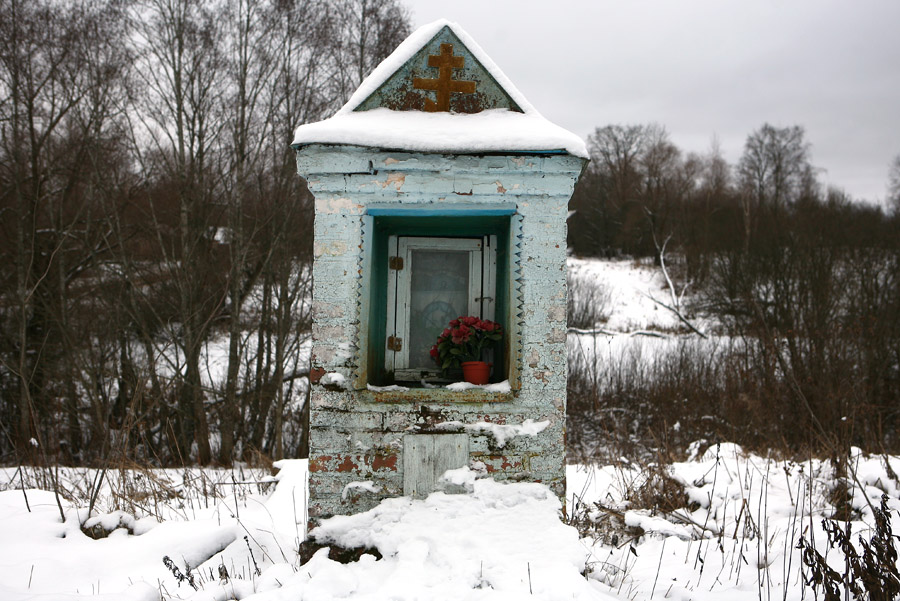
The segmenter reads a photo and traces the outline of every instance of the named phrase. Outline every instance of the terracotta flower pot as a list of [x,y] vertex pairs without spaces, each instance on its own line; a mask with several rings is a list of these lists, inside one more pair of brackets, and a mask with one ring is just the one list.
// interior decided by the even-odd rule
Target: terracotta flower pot
[[490,376],[491,364],[481,361],[468,361],[461,364],[463,371],[464,380],[469,383],[476,385],[483,385],[488,383]]

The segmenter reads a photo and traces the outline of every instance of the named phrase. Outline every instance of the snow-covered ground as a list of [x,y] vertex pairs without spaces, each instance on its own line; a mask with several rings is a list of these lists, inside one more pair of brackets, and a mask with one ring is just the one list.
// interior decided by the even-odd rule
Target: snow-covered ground
[[570,257],[567,262],[570,283],[574,282],[576,286],[582,283],[593,288],[596,302],[600,305],[604,320],[602,330],[612,333],[626,333],[645,330],[670,331],[679,327],[679,321],[675,314],[659,305],[654,299],[670,305],[670,293],[660,270],[651,264],[627,259],[602,261],[581,259]]
[[[886,493],[895,516],[900,507],[900,458],[850,452],[848,476],[837,478],[831,462],[812,459],[801,463],[744,453],[733,443],[707,447],[697,443],[687,461],[666,466],[638,465],[629,457],[607,466],[569,465],[566,517],[561,520],[561,503],[540,483],[499,484],[474,469],[453,470],[446,477],[465,494],[436,493],[423,500],[391,498],[365,514],[328,520],[312,533],[317,541],[378,550],[381,560],[369,553],[346,565],[332,560],[324,549],[302,564],[298,550],[306,535],[306,461],[281,461],[274,477],[264,470],[178,469],[98,471],[81,468],[0,468],[0,599],[9,601],[101,598],[135,600],[520,599],[724,599],[728,601],[813,598],[805,587],[797,543],[804,536],[824,553],[828,545],[820,521],[835,514],[848,489],[853,532],[870,537],[874,507]],[[650,361],[683,342],[716,345],[684,334],[675,315],[652,300],[671,300],[660,270],[628,261],[569,261],[570,271],[599,289],[604,303],[603,319],[588,332],[571,332],[568,349],[585,361]],[[843,558],[833,550],[827,556],[835,570],[843,571]],[[220,368],[215,350],[209,352],[210,378]]]
[[722,336],[710,336],[704,340],[689,331],[674,311],[666,307],[678,307],[694,326],[702,331],[713,332],[716,324],[710,319],[691,315],[686,307],[689,303],[691,290],[684,291],[676,286],[674,302],[672,293],[660,268],[647,261],[641,262],[628,259],[610,260],[586,260],[569,257],[568,262],[570,293],[589,297],[597,308],[598,322],[591,327],[570,328],[568,339],[568,351],[572,364],[581,369],[595,369],[598,365],[601,372],[610,367],[650,369],[654,361],[678,350],[685,345],[693,345],[703,352],[713,353],[731,343],[730,339]]
[[843,497],[834,493],[845,485],[849,491],[853,518],[852,532],[870,539],[874,522],[872,509],[885,493],[894,519],[893,534],[900,533],[896,520],[900,504],[895,468],[900,467],[900,458],[891,456],[866,456],[854,448],[849,459],[850,474],[844,479],[836,479],[834,467],[829,461],[795,462],[746,454],[735,444],[721,444],[704,449],[698,444],[693,458],[661,469],[675,484],[675,490],[686,495],[688,506],[669,510],[638,508],[659,475],[654,467],[631,465],[625,460],[618,466],[593,467],[569,466],[568,480],[569,491],[595,521],[606,526],[591,549],[590,577],[604,582],[618,597],[630,599],[668,598],[681,599],[812,599],[812,591],[802,586],[810,571],[802,568],[798,544],[802,536],[813,543],[836,571],[844,573],[843,555],[828,548],[821,520],[834,516],[838,509],[831,503]]
[[[313,533],[318,541],[378,550],[381,560],[368,553],[348,564],[336,563],[323,548],[301,566],[297,546],[305,535],[306,461],[280,461],[277,476],[216,470],[166,470],[128,474],[127,487],[118,472],[103,480],[92,519],[86,508],[97,471],[71,468],[59,470],[60,490],[77,498],[60,500],[64,521],[53,491],[28,488],[41,479],[50,485],[50,471],[3,469],[0,490],[0,598],[8,601],[100,598],[133,600],[182,599],[206,600],[443,599],[650,599],[804,599],[798,540],[811,535],[821,552],[825,550],[821,519],[835,513],[830,500],[838,483],[830,463],[816,460],[799,463],[744,454],[736,445],[724,444],[704,449],[698,444],[694,458],[659,469],[629,464],[569,467],[568,515],[593,520],[594,526],[584,537],[560,519],[560,502],[541,483],[500,484],[467,467],[447,475],[467,490],[462,494],[434,493],[426,499],[391,498],[365,514],[328,519]],[[897,457],[865,456],[856,449],[850,457],[853,531],[867,536],[873,520],[870,506],[887,493],[892,510],[900,510]],[[647,506],[648,492],[663,475],[685,504],[666,511]],[[112,530],[106,538],[92,539],[83,532],[93,526],[95,531]],[[838,553],[828,555],[835,569],[843,569]],[[164,564],[166,556],[184,580]],[[109,511],[115,506],[128,506],[130,511]]]
[[[215,574],[220,564],[227,566],[237,588],[246,592],[252,568],[251,547],[258,561],[271,563],[290,561],[304,532],[302,525],[306,476],[305,461],[286,462],[274,478],[263,473],[209,469],[105,471],[101,481],[98,470],[79,468],[42,469],[30,468],[0,470],[0,571],[0,599],[78,599],[96,595],[112,599],[177,599],[185,596],[190,587],[178,584],[162,562],[168,556],[183,572],[186,565],[194,569],[197,584],[210,588],[210,572],[199,567],[211,557]],[[84,532],[103,533],[95,541]],[[88,510],[91,497],[96,498],[94,512]]]

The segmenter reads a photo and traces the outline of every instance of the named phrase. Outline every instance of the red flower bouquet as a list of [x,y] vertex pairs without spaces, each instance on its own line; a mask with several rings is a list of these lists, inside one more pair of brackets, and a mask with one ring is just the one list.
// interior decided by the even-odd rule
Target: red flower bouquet
[[485,348],[502,339],[502,328],[498,323],[488,320],[483,320],[473,316],[464,316],[450,321],[449,326],[443,331],[430,351],[432,359],[445,370],[451,367],[459,367],[463,361],[482,361],[482,352]]

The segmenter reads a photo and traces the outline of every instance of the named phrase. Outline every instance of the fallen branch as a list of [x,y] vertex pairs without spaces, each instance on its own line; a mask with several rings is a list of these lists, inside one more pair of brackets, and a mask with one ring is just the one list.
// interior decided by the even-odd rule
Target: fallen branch
[[660,306],[672,312],[685,325],[693,332],[702,338],[707,340],[708,336],[695,327],[681,312],[681,304],[688,285],[684,286],[680,295],[677,295],[674,284],[668,272],[665,260],[665,253],[666,247],[672,236],[667,236],[661,246],[658,244],[655,233],[651,231],[653,238],[653,242],[657,249],[659,262],[662,273],[665,279],[671,300],[671,304],[667,304],[660,301],[650,294],[645,294],[648,298]]
[[678,309],[660,301],[651,295],[649,294],[644,295],[655,303],[670,311],[684,324],[693,332],[704,339],[708,339],[708,336],[695,327]]
[[594,336],[598,335],[613,336],[627,336],[632,337],[639,336],[643,336],[659,338],[669,338],[669,336],[664,333],[646,330],[639,330],[631,332],[619,332],[611,330],[601,329],[584,329],[569,327],[566,332],[581,335],[589,335]]

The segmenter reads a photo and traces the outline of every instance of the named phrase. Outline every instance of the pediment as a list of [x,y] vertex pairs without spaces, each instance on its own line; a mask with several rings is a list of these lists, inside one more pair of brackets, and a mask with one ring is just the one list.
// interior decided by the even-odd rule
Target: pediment
[[[472,114],[491,109],[505,109],[517,112],[525,112],[490,72],[499,71],[494,64],[485,65],[448,24],[441,29],[386,78],[380,86],[352,110],[356,112],[380,108],[402,111],[449,112],[453,113]],[[398,48],[398,53],[410,50]],[[385,62],[390,64],[391,56]]]

